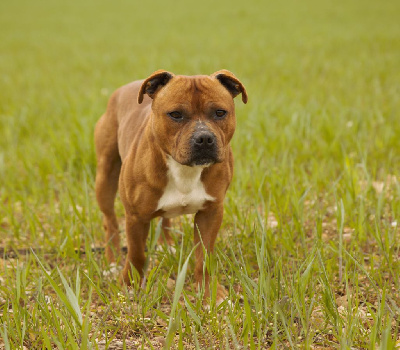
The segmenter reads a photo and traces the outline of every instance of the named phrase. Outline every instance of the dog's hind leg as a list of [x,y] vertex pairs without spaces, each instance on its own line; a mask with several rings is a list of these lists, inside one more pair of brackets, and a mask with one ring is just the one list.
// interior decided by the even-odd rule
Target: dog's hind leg
[[96,196],[100,209],[103,214],[103,224],[106,234],[106,246],[105,251],[106,257],[109,262],[115,261],[120,249],[120,241],[118,224],[114,208],[114,203],[118,187],[118,183],[121,166],[121,159],[118,151],[117,130],[116,121],[109,117],[106,113],[97,123],[95,131],[95,141],[97,160],[96,182],[95,183]]

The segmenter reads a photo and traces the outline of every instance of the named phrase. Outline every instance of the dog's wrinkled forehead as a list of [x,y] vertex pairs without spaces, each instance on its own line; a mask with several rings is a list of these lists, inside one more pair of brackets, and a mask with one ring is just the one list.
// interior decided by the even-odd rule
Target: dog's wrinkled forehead
[[172,108],[186,107],[193,111],[199,111],[207,108],[209,104],[222,104],[222,107],[229,108],[233,106],[233,100],[229,92],[215,79],[213,79],[208,76],[175,76],[163,89],[159,91],[157,97],[153,102],[154,105],[167,105]]

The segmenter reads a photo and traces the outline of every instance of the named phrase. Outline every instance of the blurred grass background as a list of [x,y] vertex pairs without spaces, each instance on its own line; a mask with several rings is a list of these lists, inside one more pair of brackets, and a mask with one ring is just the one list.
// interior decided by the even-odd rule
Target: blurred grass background
[[[83,166],[94,167],[92,132],[94,122],[104,111],[108,96],[117,87],[132,80],[145,77],[160,67],[181,74],[209,74],[223,67],[231,70],[246,84],[251,100],[246,110],[238,103],[239,129],[235,147],[248,149],[270,158],[286,152],[297,153],[305,158],[314,155],[318,162],[329,162],[341,146],[348,151],[358,151],[357,144],[372,158],[378,158],[398,144],[396,114],[399,104],[399,26],[398,22],[399,6],[396,1],[371,2],[348,1],[344,2],[315,1],[253,2],[247,4],[228,1],[190,3],[175,1],[170,3],[117,1],[51,2],[41,0],[36,2],[6,1],[1,2],[1,124],[2,174],[9,186],[16,187],[16,182],[23,181],[22,190],[37,188],[37,178],[44,179],[54,169],[80,172]],[[292,133],[291,125],[304,134]],[[315,145],[324,147],[316,153]],[[353,127],[345,128],[349,121]],[[238,142],[239,138],[248,142]]]
[[[239,238],[234,253],[244,256],[252,279],[260,267],[255,258],[260,236],[267,235],[269,264],[291,265],[290,270],[302,266],[314,245],[324,235],[328,238],[322,254],[330,281],[334,286],[338,277],[338,258],[342,259],[342,235],[346,227],[352,235],[346,249],[360,260],[373,252],[382,258],[368,263],[378,284],[395,288],[391,299],[398,307],[399,273],[399,236],[396,225],[400,212],[398,182],[392,180],[400,171],[400,1],[315,1],[182,1],[47,1],[2,0],[0,6],[0,225],[2,247],[36,247],[57,248],[64,257],[86,264],[74,255],[74,248],[85,244],[100,245],[103,235],[93,190],[95,171],[93,132],[95,122],[105,110],[108,98],[114,89],[130,81],[144,78],[160,67],[178,74],[210,74],[222,68],[231,70],[246,86],[250,100],[246,106],[236,99],[238,125],[233,144],[235,159],[235,178],[228,193],[223,233],[218,244],[223,250],[224,237],[234,234]],[[12,282],[15,271],[12,267],[4,274],[2,292],[4,297],[3,310],[11,299]],[[354,342],[356,335],[339,333],[336,339]],[[278,227],[262,227],[272,216]],[[363,344],[375,344],[375,339],[367,335]],[[277,302],[278,296],[270,296],[270,306]],[[267,326],[273,317],[266,315],[264,321]],[[283,332],[279,339],[284,345],[287,340]],[[359,277],[355,273],[350,282],[355,284]],[[225,286],[233,286],[240,282],[231,280]],[[35,277],[41,271],[32,267]],[[314,337],[304,338],[309,345]],[[390,281],[381,278],[386,272]],[[375,191],[380,185],[386,191]],[[323,271],[320,265],[315,273]]]

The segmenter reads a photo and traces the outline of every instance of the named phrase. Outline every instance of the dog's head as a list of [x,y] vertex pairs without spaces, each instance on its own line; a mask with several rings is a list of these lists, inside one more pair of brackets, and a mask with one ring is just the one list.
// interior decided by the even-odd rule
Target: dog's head
[[244,86],[232,73],[226,70],[220,70],[209,76],[202,75],[196,76],[179,76],[163,70],[155,72],[144,81],[140,89],[138,97],[138,104],[142,103],[145,94],[152,98],[152,126],[154,135],[158,143],[165,152],[181,164],[191,166],[212,164],[224,161],[228,145],[234,133],[236,124],[234,103],[233,98],[242,93],[242,102],[247,103],[247,94]]

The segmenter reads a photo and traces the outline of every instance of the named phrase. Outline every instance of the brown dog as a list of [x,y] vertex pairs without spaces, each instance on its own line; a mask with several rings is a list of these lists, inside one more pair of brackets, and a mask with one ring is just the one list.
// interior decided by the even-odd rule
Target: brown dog
[[[95,130],[95,141],[97,158],[96,193],[98,203],[104,215],[103,223],[106,231],[106,257],[111,263],[120,249],[118,226],[114,210],[114,202],[118,186],[126,214],[126,227],[128,254],[122,274],[122,281],[130,285],[131,263],[142,277],[145,260],[145,246],[151,220],[159,215],[163,217],[164,237],[169,244],[172,240],[168,232],[169,218],[184,214],[195,213],[194,236],[195,245],[200,242],[200,237],[207,251],[212,252],[223,215],[223,200],[233,175],[233,157],[229,143],[234,133],[236,124],[233,98],[241,92],[243,102],[247,103],[247,93],[242,83],[229,71],[221,70],[209,76],[179,76],[160,69],[144,80],[133,82],[117,90],[110,99],[106,112],[97,123]],[[203,279],[203,249],[200,243],[196,248],[195,279],[201,286]],[[220,302],[225,296],[225,288],[218,286],[217,298]],[[205,297],[209,296],[209,274],[205,273]]]

